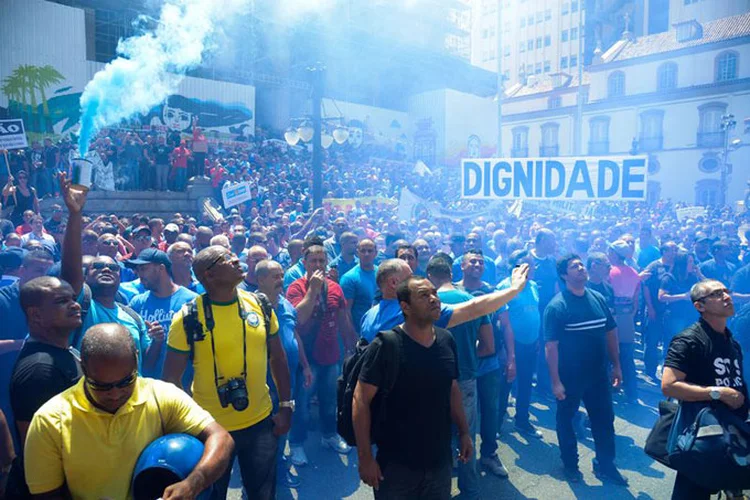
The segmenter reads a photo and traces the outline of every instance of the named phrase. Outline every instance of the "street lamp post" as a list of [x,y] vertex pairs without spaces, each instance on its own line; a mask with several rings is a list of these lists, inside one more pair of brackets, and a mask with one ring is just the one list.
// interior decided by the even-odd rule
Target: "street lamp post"
[[321,208],[323,198],[322,175],[322,158],[323,150],[321,142],[322,126],[321,108],[323,93],[325,66],[318,62],[308,68],[310,74],[312,87],[312,121],[313,126],[312,149],[312,183],[313,209]]
[[730,143],[729,141],[731,132],[736,126],[736,121],[733,114],[722,115],[721,124],[721,129],[724,135],[724,146],[722,158],[722,162],[720,175],[721,205],[726,207],[728,196],[728,183],[729,169],[728,156],[730,148]]

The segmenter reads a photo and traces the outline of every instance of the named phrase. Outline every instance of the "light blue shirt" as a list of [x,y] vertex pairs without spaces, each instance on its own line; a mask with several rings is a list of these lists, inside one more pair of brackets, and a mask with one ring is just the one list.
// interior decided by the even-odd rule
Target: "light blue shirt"
[[[374,339],[378,332],[389,330],[404,322],[404,316],[397,299],[382,299],[378,304],[369,309],[362,319],[360,333],[363,338],[370,342]],[[446,328],[453,314],[453,308],[442,303],[441,311],[439,319],[435,322],[435,326]]]
[[367,311],[372,307],[377,287],[376,280],[377,266],[371,271],[363,271],[360,266],[357,265],[341,277],[340,284],[346,300],[352,302],[352,306],[351,310],[353,325],[358,334],[361,329],[361,321]]
[[[522,344],[532,344],[538,340],[541,324],[541,316],[539,310],[539,295],[538,286],[534,280],[529,280],[522,291],[507,304],[500,309],[500,312],[509,311],[509,319],[514,335],[514,340]],[[511,278],[506,278],[497,286],[497,290],[502,290],[509,289],[511,285]]]

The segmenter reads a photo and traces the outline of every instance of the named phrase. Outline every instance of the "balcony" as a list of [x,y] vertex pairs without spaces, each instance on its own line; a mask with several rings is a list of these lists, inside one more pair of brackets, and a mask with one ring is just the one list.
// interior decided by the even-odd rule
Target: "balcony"
[[512,148],[511,151],[511,157],[516,158],[523,158],[528,157],[528,147],[524,147],[526,148]]
[[594,155],[609,154],[609,141],[598,141],[596,142],[592,141],[588,143],[588,151],[590,155]]
[[553,146],[540,146],[540,151],[539,155],[542,157],[554,157],[558,156],[559,152],[559,148],[558,144]]
[[663,136],[656,137],[643,137],[639,138],[638,143],[638,150],[644,152],[648,152],[661,150],[663,147]]
[[720,131],[716,132],[697,132],[697,143],[698,147],[704,147],[708,148],[719,147],[723,147],[724,143],[724,131]]

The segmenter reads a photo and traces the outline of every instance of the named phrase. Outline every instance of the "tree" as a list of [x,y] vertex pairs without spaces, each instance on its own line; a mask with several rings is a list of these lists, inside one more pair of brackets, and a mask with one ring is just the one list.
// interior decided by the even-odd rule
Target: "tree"
[[46,88],[54,84],[58,84],[65,79],[52,65],[46,65],[42,67],[32,66],[35,79],[35,85],[40,93],[42,101],[42,130],[49,132],[53,132],[48,104],[46,96]]

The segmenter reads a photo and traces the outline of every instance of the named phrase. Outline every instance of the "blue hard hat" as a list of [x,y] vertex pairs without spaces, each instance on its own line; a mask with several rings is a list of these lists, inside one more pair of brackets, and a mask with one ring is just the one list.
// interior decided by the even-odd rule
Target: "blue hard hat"
[[[137,462],[134,470],[131,487],[133,500],[155,500],[162,497],[164,489],[170,485],[185,480],[199,462],[203,454],[204,446],[202,442],[196,438],[187,434],[168,434],[155,440],[144,449]],[[199,495],[198,500],[209,499],[211,492],[211,486]]]

